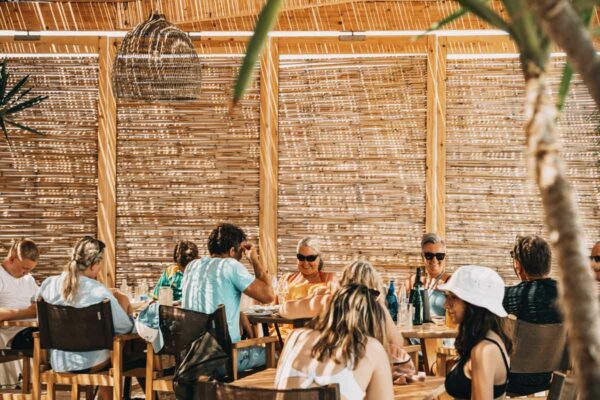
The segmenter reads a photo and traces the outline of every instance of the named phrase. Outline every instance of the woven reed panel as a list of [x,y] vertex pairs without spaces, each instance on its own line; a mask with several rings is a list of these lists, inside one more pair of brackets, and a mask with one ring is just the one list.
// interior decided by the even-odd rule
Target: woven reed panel
[[126,276],[129,284],[144,279],[155,281],[166,266],[171,265],[174,245],[178,239],[195,240],[202,255],[207,255],[207,239],[210,232],[219,222],[231,222],[243,227],[254,241],[258,235],[259,191],[259,83],[255,81],[242,102],[241,111],[229,118],[227,107],[241,58],[209,58],[203,60],[201,96],[199,100],[183,102],[159,103],[119,102],[118,107],[117,211],[117,283]]
[[[9,130],[13,145],[12,154],[2,134],[0,142],[0,243],[7,248],[13,238],[25,236],[35,240],[40,247],[41,255],[38,267],[33,272],[39,283],[47,276],[59,273],[70,257],[70,250],[76,241],[84,235],[96,235],[97,225],[97,135],[98,57],[72,58],[66,56],[59,58],[12,58],[7,61],[12,84],[25,75],[30,75],[29,86],[33,88],[32,94],[51,96],[36,107],[19,113],[19,120],[43,132],[44,137],[13,129]],[[4,258],[7,249],[1,248],[0,258]]]
[[425,228],[426,87],[426,57],[379,57],[375,58],[357,57],[348,59],[282,60],[280,65],[279,162],[278,255],[280,270],[296,270],[296,244],[303,236],[312,235],[321,237],[326,269],[339,271],[355,257],[362,254],[378,267],[398,271],[419,263],[418,241]]
[[[542,205],[538,190],[528,172],[525,157],[525,137],[523,124],[524,84],[518,61],[514,59],[483,59],[479,60],[449,60],[447,67],[447,207],[446,213],[449,265],[453,268],[466,264],[477,264],[495,268],[507,282],[516,282],[509,254],[517,234],[540,234],[548,239],[548,233],[544,225]],[[598,128],[600,119],[594,104],[579,77],[575,76],[570,95],[559,121],[563,149],[562,156],[566,163],[567,175],[573,185],[581,218],[587,238],[586,245],[589,249],[594,241],[600,239],[600,171],[598,160],[600,145]],[[561,72],[561,61],[557,59],[552,70],[553,89],[556,94]]]

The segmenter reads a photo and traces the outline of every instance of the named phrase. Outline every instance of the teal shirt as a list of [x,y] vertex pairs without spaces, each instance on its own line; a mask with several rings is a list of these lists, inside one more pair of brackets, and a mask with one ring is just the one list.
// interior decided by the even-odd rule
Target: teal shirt
[[[73,303],[67,303],[62,296],[62,284],[66,277],[66,272],[58,276],[49,277],[43,282],[38,293],[46,302],[55,305],[66,305],[81,308],[101,302],[109,298],[115,334],[126,334],[132,332],[134,327],[132,318],[126,314],[108,288],[101,283],[93,279],[80,275],[78,282],[78,290]],[[87,369],[102,363],[110,358],[110,351],[102,350],[83,352],[71,352],[55,350],[49,350],[50,362],[55,372],[66,372]]]
[[201,259],[190,262],[186,267],[183,279],[183,287],[182,308],[209,314],[214,312],[221,303],[225,308],[229,332],[233,343],[241,340],[239,321],[240,317],[240,303],[241,295],[254,280],[254,276],[249,273],[246,267],[233,258],[218,258],[205,257]]
[[173,301],[180,301],[182,297],[182,285],[184,273],[180,269],[178,265],[174,265],[166,269],[161,276],[156,285],[153,291],[153,297],[158,300],[159,287],[171,287],[173,292]]

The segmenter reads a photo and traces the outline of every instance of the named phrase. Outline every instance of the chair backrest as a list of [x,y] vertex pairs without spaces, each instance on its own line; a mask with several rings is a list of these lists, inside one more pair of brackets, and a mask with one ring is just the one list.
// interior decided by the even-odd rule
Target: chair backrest
[[548,394],[547,400],[576,400],[578,395],[576,385],[575,377],[564,374],[560,372],[554,372],[552,378],[551,384],[549,389]]
[[566,355],[566,332],[564,324],[536,324],[530,323],[520,320],[514,320],[508,319],[509,323],[513,324],[513,337],[515,348],[514,352],[511,356],[511,373],[530,373],[551,372],[555,370],[563,370],[568,367],[568,363]]
[[[225,352],[231,354],[231,341],[227,327],[225,311],[225,307],[221,304],[214,313],[208,314],[180,308],[160,305],[159,310],[160,329],[163,336],[164,345],[159,354],[168,354],[177,356],[192,342],[208,331],[214,336]],[[222,325],[224,320],[224,328]]]
[[199,381],[196,385],[194,392],[194,400],[213,400],[340,400],[339,386],[337,384],[319,387],[303,389],[287,389],[283,390],[249,387],[242,387],[231,384],[227,384],[214,381]]
[[107,298],[99,303],[81,308],[48,304],[40,296],[37,300],[37,308],[40,336],[40,344],[43,349],[53,349],[67,351],[77,351],[112,350],[114,331],[110,302]]

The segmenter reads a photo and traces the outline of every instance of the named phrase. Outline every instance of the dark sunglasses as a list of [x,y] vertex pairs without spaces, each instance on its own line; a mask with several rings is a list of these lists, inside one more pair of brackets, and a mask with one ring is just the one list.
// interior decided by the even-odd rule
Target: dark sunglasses
[[436,253],[427,252],[423,253],[423,257],[424,256],[426,260],[431,260],[435,257],[438,261],[443,261],[445,258],[445,253]]
[[600,263],[600,256],[591,256],[589,257],[591,261],[596,261],[594,262]]
[[298,253],[297,256],[298,261],[304,261],[313,262],[320,256],[318,255],[309,255],[305,256],[301,254]]

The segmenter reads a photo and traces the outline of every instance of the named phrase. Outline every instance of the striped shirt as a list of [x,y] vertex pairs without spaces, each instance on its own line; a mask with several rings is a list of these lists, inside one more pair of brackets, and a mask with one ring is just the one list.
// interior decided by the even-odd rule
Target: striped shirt
[[233,258],[219,258],[203,257],[202,259],[191,261],[186,267],[183,280],[182,297],[182,308],[209,314],[214,312],[220,304],[224,304],[229,332],[233,342],[241,341],[241,336],[239,323],[240,317],[240,303],[241,295],[254,280],[254,276],[250,274],[245,266]]
[[[101,283],[93,279],[80,275],[77,294],[73,303],[67,303],[62,296],[62,285],[66,277],[66,273],[48,278],[42,283],[38,294],[48,303],[55,305],[66,305],[79,308],[86,307],[101,302],[105,299],[109,299],[110,303],[115,334],[123,334],[130,333],[133,329],[133,321],[121,307],[108,288]],[[70,352],[55,350],[50,350],[50,362],[55,372],[64,372],[84,370],[103,363],[110,358],[110,351],[102,350],[83,352]]]

